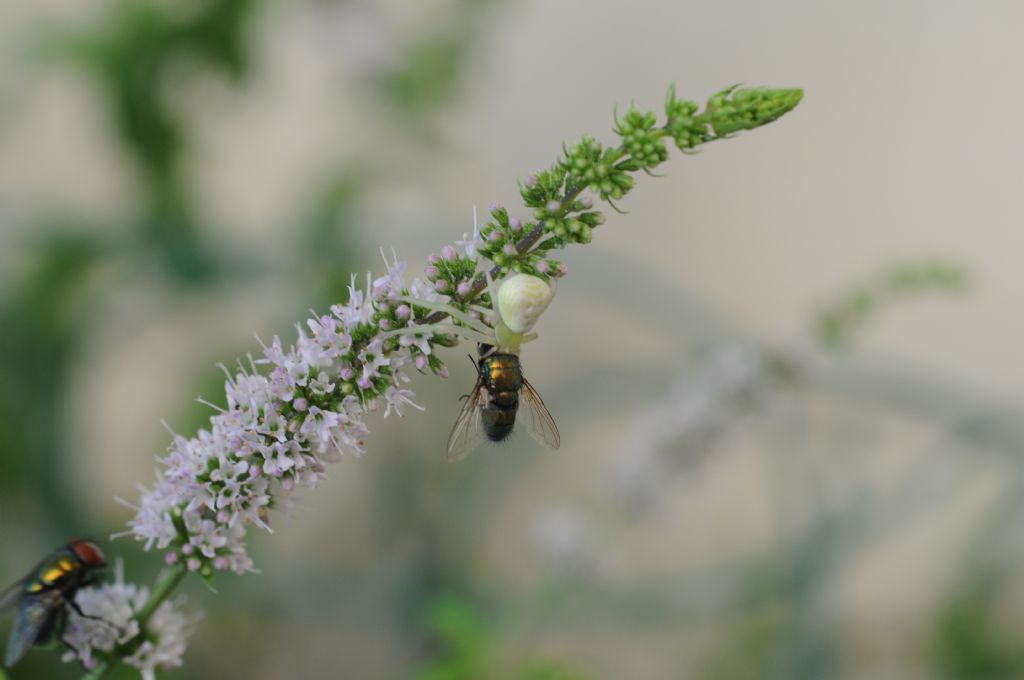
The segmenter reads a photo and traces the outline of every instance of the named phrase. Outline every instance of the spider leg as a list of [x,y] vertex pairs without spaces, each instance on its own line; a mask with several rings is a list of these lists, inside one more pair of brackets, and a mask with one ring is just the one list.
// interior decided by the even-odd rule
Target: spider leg
[[465,324],[469,327],[481,333],[487,334],[492,330],[480,321],[471,317],[467,314],[449,305],[421,300],[407,296],[399,296],[400,300],[435,311],[447,314]]
[[415,325],[403,328],[387,331],[380,334],[380,337],[390,337],[414,333],[422,333],[426,334],[441,333],[447,333],[454,334],[474,342],[493,343],[494,339],[493,334],[484,334],[473,329],[455,326],[447,324],[429,324],[427,325]]

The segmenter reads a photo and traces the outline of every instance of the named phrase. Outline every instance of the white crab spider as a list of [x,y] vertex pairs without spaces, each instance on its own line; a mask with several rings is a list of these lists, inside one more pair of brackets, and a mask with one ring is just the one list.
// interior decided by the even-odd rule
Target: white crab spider
[[[401,301],[446,314],[461,322],[464,326],[442,323],[408,326],[404,328],[387,331],[384,336],[406,335],[412,333],[443,333],[454,334],[477,343],[493,346],[498,352],[518,355],[522,344],[536,339],[538,334],[529,332],[539,317],[551,302],[554,293],[550,285],[538,277],[525,274],[514,274],[506,278],[497,289],[489,273],[485,272],[492,305],[490,309],[477,305],[470,305],[470,310],[478,313],[481,318],[476,318],[449,304],[428,301],[406,296],[398,297]],[[485,317],[493,320],[493,327],[484,322]]]

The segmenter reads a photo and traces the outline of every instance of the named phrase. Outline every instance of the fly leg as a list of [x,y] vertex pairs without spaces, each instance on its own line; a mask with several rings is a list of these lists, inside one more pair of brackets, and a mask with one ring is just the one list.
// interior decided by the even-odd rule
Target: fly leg
[[[102,617],[88,614],[87,615],[73,599],[69,599],[66,603],[77,615],[83,618],[95,621],[101,622],[116,632],[119,638],[125,633],[124,629],[112,622]],[[64,627],[62,624],[58,629],[63,634]],[[61,642],[68,643],[61,637]]]
[[81,617],[92,620],[101,621],[114,628],[118,628],[114,624],[101,617],[86,614],[73,599],[67,600],[67,605]]

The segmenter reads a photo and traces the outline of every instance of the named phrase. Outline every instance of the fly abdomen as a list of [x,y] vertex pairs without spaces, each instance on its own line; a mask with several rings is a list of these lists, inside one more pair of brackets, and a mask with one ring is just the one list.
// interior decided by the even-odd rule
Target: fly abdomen
[[487,402],[481,410],[482,423],[486,436],[492,441],[502,441],[511,433],[515,422],[519,401],[519,391],[522,385],[522,375],[518,357],[510,354],[493,354],[480,359],[480,371],[488,397]]
[[511,434],[515,421],[518,408],[518,391],[505,391],[491,394],[491,399],[489,404],[483,407],[481,414],[482,422],[486,436],[492,441],[498,442],[503,440]]

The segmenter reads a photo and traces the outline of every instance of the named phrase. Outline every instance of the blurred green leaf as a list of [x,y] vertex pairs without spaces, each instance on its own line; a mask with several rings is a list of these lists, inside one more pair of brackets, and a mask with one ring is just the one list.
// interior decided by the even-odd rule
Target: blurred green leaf
[[1002,578],[991,569],[982,569],[954,591],[939,618],[936,640],[936,658],[941,677],[953,680],[1005,680],[1024,677],[1024,640],[998,628],[994,622],[994,609],[999,600]]
[[403,125],[407,126],[422,137],[431,140],[432,134],[426,124],[426,118],[454,102],[458,95],[465,69],[482,33],[480,24],[485,20],[485,11],[495,4],[495,0],[457,0],[448,7],[445,12],[429,23],[428,28],[408,42],[397,65],[379,74],[375,79],[376,86],[388,104],[388,110],[398,113]]
[[103,251],[101,244],[90,236],[59,232],[43,238],[25,272],[10,285],[0,304],[0,380],[0,483],[28,490],[47,500],[47,508],[62,521],[71,521],[79,515],[68,510],[60,482],[65,469],[61,462],[67,453],[62,437],[68,374],[91,319],[94,291],[87,285],[89,276]]
[[930,292],[943,293],[956,293],[964,291],[968,284],[968,276],[966,268],[958,264],[939,260],[922,260],[902,263],[886,270],[867,281],[853,287],[838,297],[817,314],[815,322],[818,339],[824,346],[835,349],[848,345],[871,317],[877,314],[880,308],[908,297]]
[[429,606],[426,619],[427,630],[435,638],[439,652],[436,657],[413,676],[418,680],[472,680],[485,677],[491,634],[476,610],[465,600],[455,596],[440,596]]
[[[234,81],[240,81],[248,70],[248,27],[258,0],[214,0],[182,6],[147,0],[122,0],[110,6],[104,21],[91,31],[54,31],[43,44],[42,52],[82,67],[93,79],[106,103],[121,141],[136,162],[145,182],[144,198],[146,206],[139,221],[139,232],[162,256],[170,271],[184,281],[200,281],[212,273],[214,259],[203,241],[182,173],[181,162],[190,142],[188,128],[174,97],[185,84],[181,77],[193,77],[206,69],[220,72]],[[193,68],[186,72],[178,68],[184,63]]]
[[355,270],[354,245],[351,238],[356,232],[356,211],[365,191],[365,177],[356,168],[339,173],[328,181],[314,198],[312,208],[304,223],[304,266],[310,281],[310,286],[317,298],[312,304],[314,309],[325,309],[331,305],[347,299],[350,273]]
[[579,674],[553,662],[543,662],[532,665],[523,673],[522,680],[586,680],[586,676]]
[[235,80],[241,79],[247,71],[247,29],[257,0],[214,0],[188,6],[192,9],[146,0],[124,0],[111,6],[104,21],[91,32],[75,32],[52,35],[46,46],[48,52],[68,59],[86,69],[101,88],[123,140],[145,170],[159,183],[174,174],[182,150],[185,135],[169,104],[169,70],[186,58],[196,59],[200,65],[220,71]]

